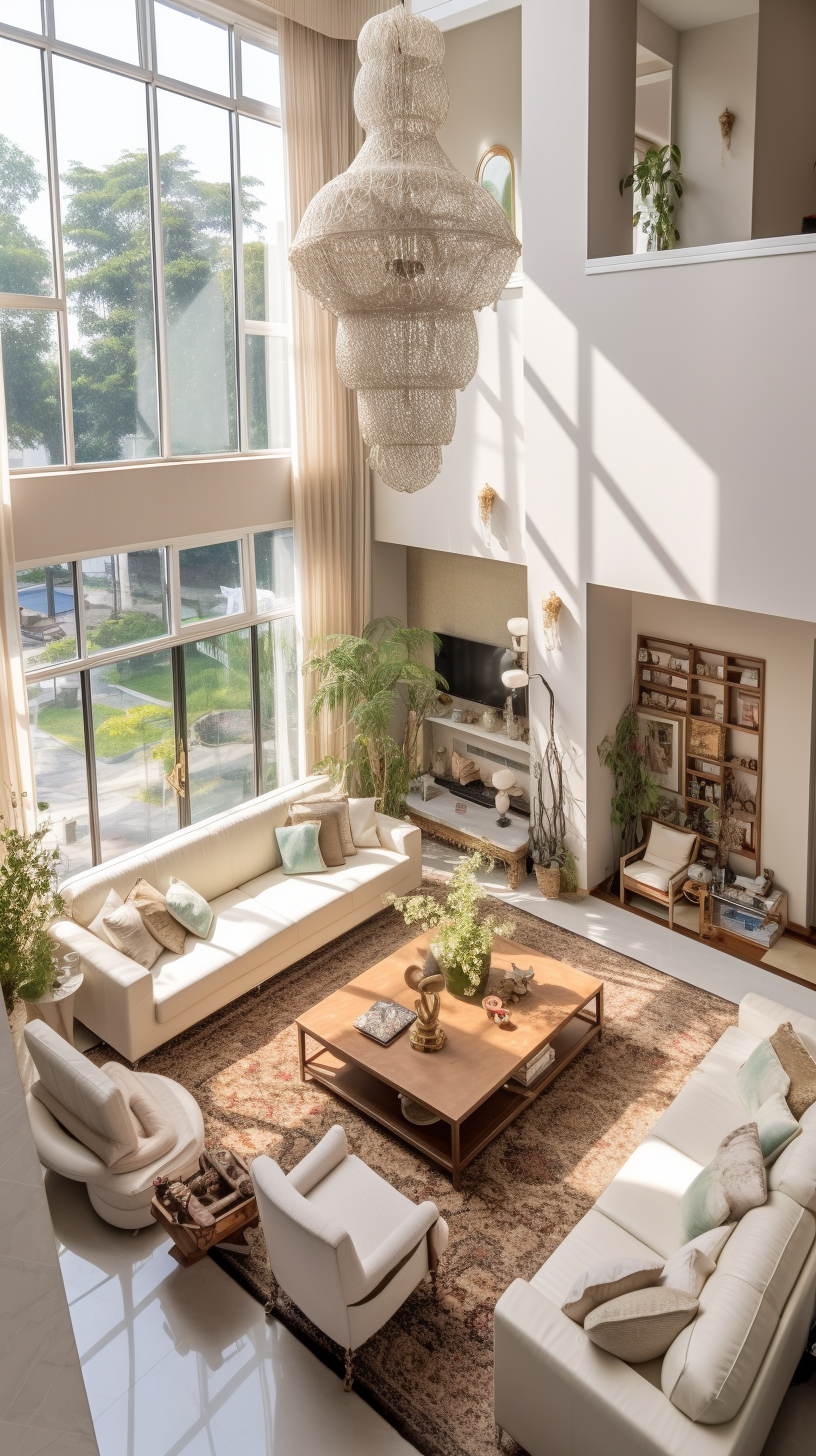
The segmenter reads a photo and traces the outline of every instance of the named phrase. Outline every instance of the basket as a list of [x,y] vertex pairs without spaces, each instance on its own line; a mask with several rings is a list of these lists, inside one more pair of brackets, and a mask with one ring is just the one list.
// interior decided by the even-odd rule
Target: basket
[[553,899],[558,898],[561,886],[561,871],[559,866],[551,867],[535,863],[534,868],[535,876],[541,893],[544,898]]

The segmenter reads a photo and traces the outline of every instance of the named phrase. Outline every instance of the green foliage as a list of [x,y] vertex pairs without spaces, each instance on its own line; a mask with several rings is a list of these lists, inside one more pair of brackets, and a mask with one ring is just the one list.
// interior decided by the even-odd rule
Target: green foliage
[[564,846],[559,861],[561,872],[561,890],[566,893],[575,893],[578,888],[577,864],[571,851]]
[[93,652],[146,641],[155,636],[164,634],[167,630],[166,624],[159,615],[136,610],[122,612],[117,616],[112,616],[88,631],[88,645]]
[[401,818],[412,773],[409,753],[392,738],[390,730],[398,705],[416,704],[415,712],[426,712],[435,692],[448,685],[434,669],[417,660],[419,655],[438,645],[436,635],[423,628],[405,628],[396,617],[383,617],[368,622],[361,637],[334,635],[304,665],[303,672],[316,676],[318,683],[310,707],[315,720],[325,711],[340,715],[343,742],[335,759],[343,781],[364,797],[374,797],[381,812]]
[[407,926],[419,925],[424,931],[439,926],[437,939],[445,966],[459,973],[466,984],[465,995],[474,995],[484,973],[485,958],[490,956],[494,934],[509,936],[514,930],[514,921],[495,912],[482,913],[480,902],[490,897],[489,893],[475,880],[479,869],[491,869],[493,862],[488,856],[475,852],[460,860],[450,879],[445,900],[423,895],[402,897],[386,896],[386,900],[401,914]]
[[166,736],[168,728],[173,732],[173,715],[171,707],[163,708],[153,704],[140,704],[121,712],[113,709],[97,727],[96,716],[100,704],[95,710],[95,750],[99,757],[115,757],[137,748],[150,746]]
[[621,196],[626,188],[633,187],[633,201],[640,197],[640,203],[633,217],[633,229],[640,223],[643,233],[647,236],[649,250],[658,251],[672,249],[681,238],[674,221],[677,203],[683,195],[683,175],[681,171],[681,151],[675,143],[658,148],[650,147],[647,151],[644,160],[635,164],[631,173],[619,182]]
[[75,637],[66,636],[46,644],[43,651],[29,661],[31,666],[76,659],[77,653],[77,645]]
[[11,827],[0,835],[3,859],[0,869],[0,982],[7,1012],[11,1013],[17,999],[36,1000],[53,985],[54,970],[47,927],[63,908],[63,901],[54,888],[54,863],[58,858],[58,850],[49,851],[43,848],[43,842],[51,827],[45,823],[27,837]]
[[615,784],[611,810],[611,821],[621,832],[621,854],[627,854],[636,847],[642,834],[642,815],[656,812],[659,800],[659,788],[645,766],[643,750],[638,738],[638,719],[633,707],[627,706],[619,720],[614,735],[607,735],[597,749],[600,763],[612,772]]

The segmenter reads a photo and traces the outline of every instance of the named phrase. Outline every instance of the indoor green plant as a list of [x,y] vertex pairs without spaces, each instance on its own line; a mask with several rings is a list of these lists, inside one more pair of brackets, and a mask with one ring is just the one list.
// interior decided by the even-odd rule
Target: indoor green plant
[[[316,719],[325,710],[340,714],[343,739],[336,754],[314,766],[315,771],[329,770],[357,795],[376,798],[378,810],[398,818],[404,814],[416,745],[424,718],[432,709],[439,689],[448,687],[444,679],[418,658],[422,654],[439,647],[439,639],[430,630],[404,627],[396,617],[383,617],[369,621],[360,637],[333,634],[304,665],[303,672],[315,676],[318,683],[311,702],[311,714]],[[391,727],[400,705],[410,714],[410,738],[407,749],[392,738]]]
[[613,735],[606,735],[597,749],[600,763],[611,771],[614,779],[614,788],[611,807],[611,820],[621,833],[621,855],[627,854],[639,844],[642,834],[642,816],[656,811],[659,800],[659,787],[645,766],[643,750],[638,737],[638,720],[636,712],[630,705],[623,711]]
[[649,251],[660,251],[673,248],[681,239],[674,220],[677,203],[683,195],[683,179],[680,148],[674,143],[659,148],[649,147],[643,160],[635,163],[632,172],[619,182],[621,196],[626,188],[633,187],[633,201],[640,197],[640,205],[633,215],[633,228],[637,228],[639,222],[646,237]]
[[54,982],[53,943],[47,934],[48,926],[63,910],[64,902],[54,887],[54,863],[58,858],[58,851],[44,848],[43,841],[51,831],[51,824],[43,824],[27,835],[15,828],[8,827],[0,836],[0,847],[3,857],[0,866],[0,979],[6,1010],[10,1018],[19,1000],[35,1001],[50,989]]
[[491,911],[481,912],[479,903],[490,895],[475,879],[480,868],[490,869],[492,861],[478,851],[460,860],[451,877],[444,900],[428,895],[385,897],[403,917],[407,926],[419,925],[422,930],[438,929],[431,948],[444,974],[448,991],[469,997],[483,994],[488,980],[494,935],[510,935],[515,927],[512,920]]

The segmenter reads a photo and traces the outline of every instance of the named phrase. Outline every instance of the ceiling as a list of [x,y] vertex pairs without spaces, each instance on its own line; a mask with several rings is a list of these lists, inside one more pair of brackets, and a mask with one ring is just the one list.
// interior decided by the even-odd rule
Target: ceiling
[[677,30],[686,30],[722,21],[732,20],[750,14],[759,13],[759,0],[648,0],[647,8]]
[[519,5],[522,0],[412,0],[411,10],[417,14],[422,14],[436,23],[443,31],[465,25]]

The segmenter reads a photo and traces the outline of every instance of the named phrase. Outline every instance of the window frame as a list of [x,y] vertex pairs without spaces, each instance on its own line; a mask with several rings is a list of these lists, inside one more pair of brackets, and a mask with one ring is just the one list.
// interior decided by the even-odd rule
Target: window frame
[[[124,461],[75,461],[68,312],[59,188],[59,150],[54,101],[53,56],[64,57],[144,83],[147,124],[149,212],[154,301],[154,339],[159,429],[159,455],[128,462],[137,466],[165,460],[180,461],[267,456],[291,458],[293,448],[250,449],[247,402],[246,339],[249,333],[291,338],[291,307],[287,325],[245,319],[239,116],[244,115],[283,128],[283,109],[242,95],[240,47],[242,39],[279,54],[276,30],[232,15],[206,0],[186,4],[162,0],[176,10],[218,22],[228,33],[231,95],[225,96],[157,72],[152,0],[134,0],[140,60],[139,66],[57,40],[52,0],[42,0],[43,32],[35,33],[0,22],[0,38],[28,45],[41,52],[47,164],[47,189],[50,203],[54,293],[47,296],[0,292],[0,309],[37,309],[55,313],[57,321],[64,464],[12,467],[14,475],[108,468]],[[232,192],[234,323],[236,359],[237,447],[234,451],[188,455],[172,454],[168,336],[160,198],[158,104],[159,89],[206,103],[228,112],[230,120],[230,179]],[[291,439],[294,435],[293,394],[290,389]],[[291,306],[290,283],[286,281],[287,298]]]

